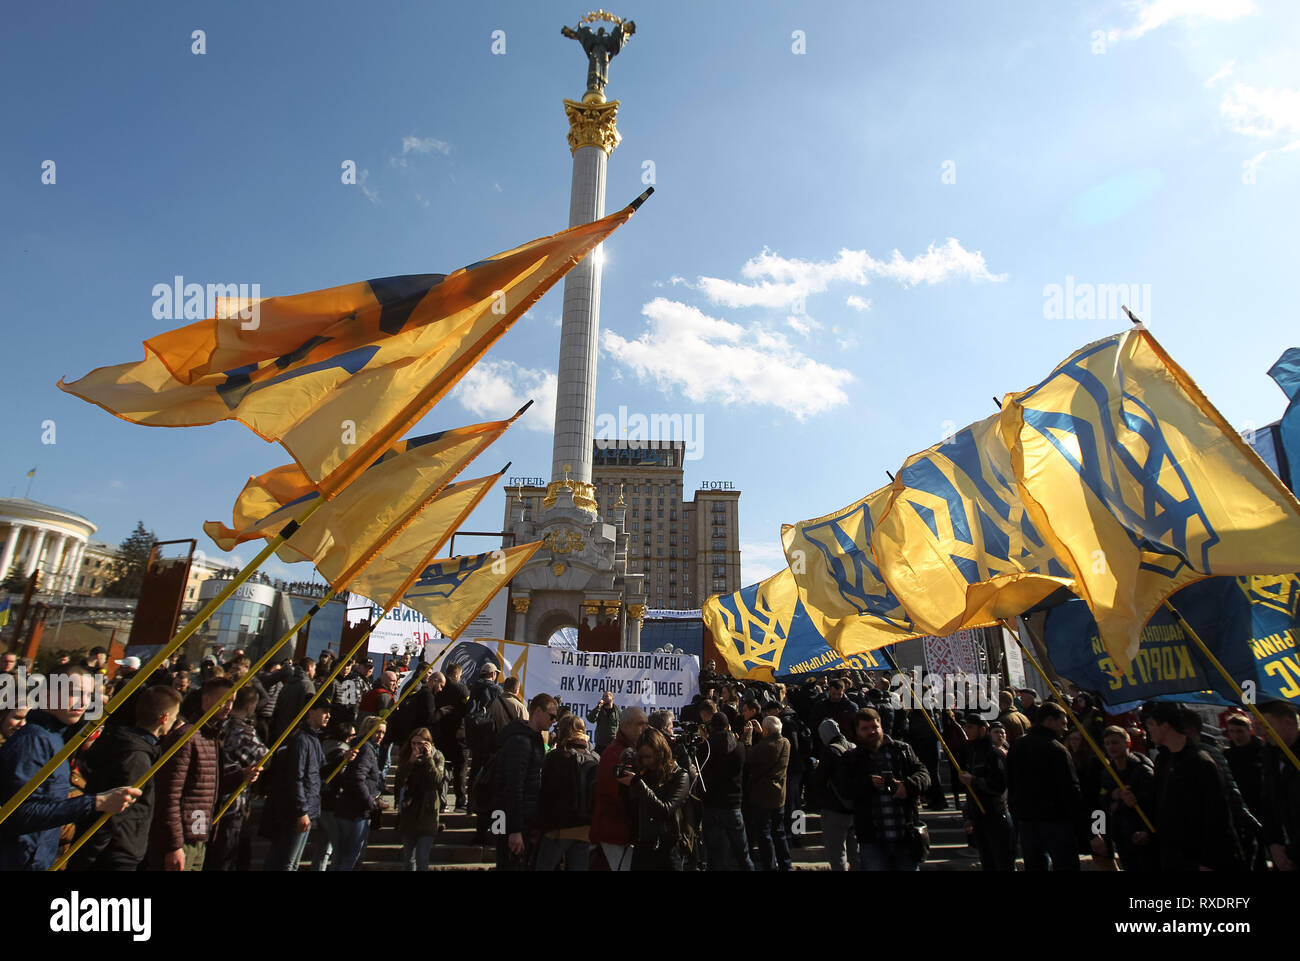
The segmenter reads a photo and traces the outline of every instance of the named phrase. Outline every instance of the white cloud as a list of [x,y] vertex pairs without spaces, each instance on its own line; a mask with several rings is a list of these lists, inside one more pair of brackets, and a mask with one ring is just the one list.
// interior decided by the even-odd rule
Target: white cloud
[[606,329],[602,337],[602,348],[617,361],[632,369],[642,379],[651,379],[664,391],[676,386],[689,401],[755,404],[777,407],[801,420],[848,402],[843,386],[853,379],[852,373],[814,361],[797,350],[784,335],[756,325],[744,326],[708,316],[695,307],[663,298],[655,298],[641,309],[648,322],[646,330],[634,341]]
[[813,331],[822,329],[823,325],[811,317],[805,314],[791,315],[787,317],[786,326],[793,330],[797,333],[806,338],[810,336]]
[[1260,89],[1238,81],[1225,96],[1220,106],[1221,115],[1233,132],[1265,141],[1288,140],[1281,146],[1272,146],[1258,153],[1242,165],[1253,177],[1258,166],[1271,154],[1277,152],[1285,153],[1300,150],[1300,90],[1286,89]]
[[511,416],[531,398],[533,405],[518,424],[531,430],[553,433],[557,388],[557,375],[547,370],[525,368],[511,361],[484,361],[471,368],[449,396],[468,410],[486,418],[505,418]]
[[873,277],[884,277],[908,286],[924,283],[931,285],[954,279],[963,279],[979,282],[998,282],[1006,279],[1006,274],[992,275],[981,252],[965,250],[956,238],[948,238],[942,246],[930,245],[926,252],[910,260],[894,249],[888,262],[875,259],[867,251],[842,249],[834,260],[817,262],[787,258],[766,249],[743,265],[741,272],[747,283],[714,277],[700,277],[694,286],[675,276],[671,282],[696,287],[713,303],[729,307],[764,307],[778,309],[802,307],[808,296],[824,292],[833,284],[867,285]]
[[1136,22],[1123,34],[1130,39],[1135,39],[1153,30],[1177,21],[1187,21],[1200,22],[1209,20],[1231,21],[1256,13],[1258,8],[1254,0],[1130,0],[1127,6],[1133,11]]
[[1220,80],[1224,79],[1233,73],[1235,69],[1235,60],[1229,60],[1217,71],[1205,81],[1205,87],[1211,87]]
[[419,138],[412,136],[405,136],[402,141],[402,153],[405,154],[413,152],[423,154],[438,152],[447,156],[451,150],[449,144],[436,138]]
[[1238,81],[1225,96],[1220,108],[1221,114],[1235,133],[1268,139],[1280,135],[1293,136],[1300,135],[1300,90],[1286,89],[1259,89]]
[[404,136],[402,140],[402,147],[401,154],[396,156],[390,156],[389,165],[395,167],[409,167],[408,154],[428,155],[436,152],[448,156],[450,152],[450,145],[446,142],[433,137],[423,138],[412,136]]
[[856,295],[849,295],[845,302],[848,307],[861,312],[865,312],[871,310],[871,301],[868,299],[864,299]]
[[378,204],[378,192],[373,188],[367,185],[369,173],[368,169],[363,169],[360,173],[358,182],[361,188],[363,195],[373,204]]

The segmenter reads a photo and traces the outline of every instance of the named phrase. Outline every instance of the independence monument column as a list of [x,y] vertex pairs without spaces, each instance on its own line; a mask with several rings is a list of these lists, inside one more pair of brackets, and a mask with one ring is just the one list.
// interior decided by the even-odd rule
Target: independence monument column
[[[626,512],[621,496],[608,517],[601,519],[592,474],[602,257],[598,249],[572,269],[565,277],[551,479],[537,515],[529,517],[522,504],[511,512],[510,527],[517,543],[540,538],[545,545],[513,580],[512,639],[542,645],[558,627],[585,626],[579,637],[603,647],[637,650],[644,611],[643,574],[627,575],[628,534],[624,524]],[[576,28],[562,27],[561,34],[580,43],[588,63],[586,90],[581,101],[563,100],[569,124],[568,142],[573,158],[569,226],[585,224],[604,217],[607,159],[621,139],[615,125],[619,101],[607,101],[605,94],[609,64],[635,32],[635,24],[601,10],[585,15]]]

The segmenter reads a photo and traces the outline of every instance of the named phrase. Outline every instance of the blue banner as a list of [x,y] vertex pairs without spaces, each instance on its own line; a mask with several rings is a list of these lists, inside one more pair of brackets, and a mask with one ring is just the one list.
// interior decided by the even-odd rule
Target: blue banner
[[[1242,689],[1257,702],[1282,699],[1300,704],[1300,653],[1296,651],[1297,609],[1300,605],[1300,576],[1294,575],[1208,578],[1182,589],[1171,597],[1171,602]],[[1165,607],[1158,610],[1142,632],[1140,648],[1127,674],[1119,671],[1100,641],[1097,628],[1086,604],[1077,600],[1049,609],[1045,630],[1048,655],[1057,672],[1083,689],[1098,693],[1109,707],[1170,695],[1215,694],[1225,703],[1238,703],[1238,697]]]

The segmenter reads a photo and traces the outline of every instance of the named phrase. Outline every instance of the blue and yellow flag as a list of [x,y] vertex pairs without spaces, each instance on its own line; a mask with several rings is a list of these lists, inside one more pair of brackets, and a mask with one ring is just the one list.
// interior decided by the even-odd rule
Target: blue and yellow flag
[[403,603],[417,610],[436,626],[443,635],[454,640],[462,633],[540,547],[542,542],[538,541],[514,547],[470,556],[453,557],[432,561],[418,571],[418,576],[407,586],[401,599]]
[[11,612],[11,602],[10,597],[0,598],[0,628],[7,626]]
[[[404,440],[393,446],[358,479],[315,515],[277,552],[284,561],[316,560],[342,530],[348,532],[343,540],[358,551],[368,546],[379,532],[405,516],[410,509],[448,484],[467,464],[496,440],[523,411],[508,420],[488,422]],[[285,465],[249,479],[235,503],[231,528],[211,520],[203,528],[222,551],[232,551],[237,544],[260,538],[273,539],[284,526],[302,514],[304,506],[319,496],[314,486],[298,465]]]
[[1180,367],[1168,357],[1145,329],[1133,329],[1080,349],[1037,386],[1005,398],[1001,428],[1028,516],[1075,582],[1074,591],[1089,604],[1106,651],[1122,671],[1139,650],[1141,631],[1155,610],[1175,591],[1207,575],[1287,574],[1300,569],[1300,503],[1236,433]]
[[428,411],[549,288],[632,215],[635,204],[605,218],[524,245],[448,274],[409,275],[368,281],[295,296],[224,302],[217,316],[146,340],[144,361],[96,369],[73,383],[59,382],[59,387],[135,424],[176,427],[198,425],[238,419],[264,439],[282,444],[305,474],[328,499],[362,472]]
[[886,629],[857,616],[832,621],[803,604],[792,573],[786,569],[765,580],[729,595],[715,595],[707,600],[701,614],[727,667],[727,673],[736,678],[771,681],[778,676],[844,668],[882,670],[888,666],[869,652],[915,635],[894,628]]
[[888,508],[892,495],[891,488],[884,488],[841,510],[822,517],[782,527],[782,539],[785,556],[805,606],[831,620],[853,617],[861,618],[867,625],[885,632],[914,633],[914,628],[906,611],[882,578],[872,551],[871,539],[877,523]]
[[906,460],[890,488],[891,497],[871,536],[872,549],[882,578],[921,633],[943,637],[965,628],[991,625],[1024,612],[1073,581],[1029,519],[1019,495],[1006,446],[999,433],[998,414],[955,433],[941,443]]
[[350,588],[386,606],[400,602],[407,585],[437,554],[503,475],[499,474],[447,485],[430,500],[426,500],[394,532],[389,530],[379,548],[358,559],[345,539],[326,552],[316,563],[318,571],[330,584],[339,584],[346,580]]
[[[1170,601],[1233,678],[1255,702],[1281,699],[1300,705],[1300,657],[1295,644],[1300,625],[1300,576],[1293,574],[1204,579],[1179,590]],[[1071,601],[1048,610],[1044,637],[1049,658],[1057,672],[1086,690],[1098,692],[1106,704],[1114,706],[1161,697],[1214,692],[1222,703],[1238,703],[1238,696],[1202,654],[1174,616],[1164,609],[1158,610],[1143,629],[1139,649],[1125,671],[1118,667],[1102,645],[1095,622],[1083,601]]]
[[1275,429],[1275,452],[1278,465],[1279,475],[1295,494],[1300,478],[1300,348],[1289,348],[1278,360],[1268,372],[1289,400],[1288,407]]

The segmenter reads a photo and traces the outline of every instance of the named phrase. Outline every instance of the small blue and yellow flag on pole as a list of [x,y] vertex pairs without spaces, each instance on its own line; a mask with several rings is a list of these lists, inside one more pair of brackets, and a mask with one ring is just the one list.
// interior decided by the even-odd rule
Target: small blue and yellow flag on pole
[[450,273],[389,277],[293,296],[223,302],[217,316],[147,339],[143,361],[96,369],[73,383],[59,381],[59,387],[133,423],[170,427],[195,426],[234,418],[266,440],[279,442],[327,499],[356,477],[426,413],[549,288],[630,217],[643,198],[607,217],[537,240]]
[[1036,386],[1004,399],[1000,425],[1027,514],[1076,583],[1074,590],[1090,605],[1106,650],[1122,671],[1138,651],[1144,624],[1167,597],[1193,581],[1211,575],[1288,574],[1300,570],[1300,503],[1247,445],[1190,379],[1145,329],[1136,328],[1079,349]]
[[726,663],[728,675],[738,678],[771,681],[778,676],[834,669],[842,666],[866,670],[885,670],[887,663],[872,656],[870,652],[915,635],[856,616],[831,621],[801,601],[793,573],[787,568],[759,583],[730,594],[710,597],[702,609],[702,619],[712,635],[715,647]]
[[423,614],[448,638],[456,639],[507,584],[540,547],[542,542],[538,541],[514,547],[475,555],[446,558],[433,561],[424,566],[402,596],[402,602]]
[[34,477],[38,468],[34,467],[28,471],[25,476],[29,478]]

